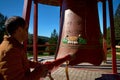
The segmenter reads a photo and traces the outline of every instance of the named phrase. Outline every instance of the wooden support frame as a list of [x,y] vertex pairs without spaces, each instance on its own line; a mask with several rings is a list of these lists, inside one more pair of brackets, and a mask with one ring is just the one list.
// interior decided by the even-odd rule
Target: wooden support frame
[[34,29],[33,42],[33,49],[34,57],[34,61],[38,61],[38,52],[37,43],[38,29],[38,4],[37,0],[34,0]]
[[[115,31],[114,26],[113,11],[113,5],[112,1],[114,0],[108,0],[109,7],[110,21],[111,36],[111,42],[112,56],[112,66],[113,74],[117,74],[117,70],[116,59],[116,55],[115,40],[115,33],[114,29]],[[37,48],[37,35],[38,21],[38,4],[37,0],[34,0],[34,35],[33,42],[34,40],[33,45],[34,47],[33,48],[34,52],[33,50],[34,56],[34,60],[37,61],[37,51],[38,53]],[[23,14],[23,18],[25,19],[29,26],[30,14],[32,2],[32,0],[24,0]],[[105,40],[106,38],[106,4],[105,0],[103,2],[103,23],[104,31],[103,29],[104,36],[103,34]],[[28,42],[24,42],[25,48],[27,44],[26,43]],[[106,48],[105,45],[104,43],[104,48]],[[61,3],[61,5],[60,8],[62,5]]]
[[104,59],[105,63],[107,59],[107,44],[106,39],[107,33],[106,35],[107,30],[106,26],[107,27],[106,23],[107,23],[106,19],[107,21],[106,16],[106,1],[104,1],[106,0],[102,1],[102,4],[103,8],[102,6],[103,10],[103,49],[105,54]]
[[[33,43],[33,50],[34,56],[33,54],[34,58],[34,61],[37,61],[37,51],[38,53],[37,48],[37,34],[38,20],[38,4],[37,0],[34,0],[34,30]],[[25,20],[28,24],[29,27],[30,16],[32,3],[32,0],[24,0],[23,14],[24,15],[22,15]],[[27,39],[24,43],[25,49],[26,52],[27,50]]]
[[[22,17],[24,18],[28,25],[29,27],[30,16],[31,8],[32,0],[24,0],[23,12]],[[24,41],[24,48],[27,53],[27,41],[28,40]]]
[[116,58],[116,54],[115,41],[115,32],[114,25],[113,12],[113,0],[108,0],[109,10],[110,19],[110,23],[111,35],[111,42],[112,56],[112,66],[113,74],[117,74],[117,69]]

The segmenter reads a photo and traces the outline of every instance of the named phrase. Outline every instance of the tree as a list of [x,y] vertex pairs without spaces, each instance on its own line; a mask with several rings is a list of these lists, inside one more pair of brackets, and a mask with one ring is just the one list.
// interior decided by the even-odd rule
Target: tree
[[115,31],[115,40],[117,46],[119,44],[120,46],[120,3],[117,9],[114,17],[114,21]]
[[5,29],[4,24],[7,18],[8,17],[4,16],[1,12],[0,14],[0,44],[2,42],[5,31]]
[[[51,32],[51,36],[48,42],[50,43],[48,44],[57,44],[58,40],[58,34],[55,29],[54,29],[52,33]],[[55,51],[56,50],[56,46],[52,46],[49,48],[51,51]],[[52,55],[56,52],[51,52],[50,55]]]
[[111,38],[110,33],[110,27],[108,27],[107,30],[107,43],[109,48],[111,43],[110,38]]
[[[38,37],[37,44],[38,45],[44,45],[47,41],[48,43],[49,38],[44,36],[36,36]],[[28,37],[28,45],[33,45],[33,34],[30,34],[29,32]],[[45,51],[46,47],[42,46],[44,47],[39,47],[36,49],[43,51]],[[33,51],[33,46],[30,46],[26,49],[29,51]],[[41,52],[39,53],[37,54],[44,54]]]
[[[115,13],[114,17],[114,21],[115,33],[115,43],[116,45],[120,45],[120,3]],[[109,46],[110,44],[110,27],[108,27],[107,32],[107,42]]]
[[120,4],[119,4],[117,9],[115,13],[115,17],[116,16],[120,17]]
[[57,44],[58,36],[58,35],[55,29],[54,29],[52,33],[51,34],[51,38],[50,36],[49,43],[52,44]]

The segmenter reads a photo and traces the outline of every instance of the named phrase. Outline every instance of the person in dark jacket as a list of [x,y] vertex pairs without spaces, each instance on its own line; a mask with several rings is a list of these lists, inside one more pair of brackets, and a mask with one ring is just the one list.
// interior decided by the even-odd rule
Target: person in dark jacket
[[[52,62],[41,64],[43,63],[29,61],[27,58],[26,52],[24,50],[23,42],[28,36],[28,26],[25,20],[21,17],[17,16],[12,16],[14,17],[9,18],[5,23],[6,30],[8,34],[9,35],[5,35],[4,38],[3,42],[0,45],[0,79],[5,80],[38,80],[42,77],[43,77],[47,76],[47,72],[48,74],[49,70],[52,70],[53,68],[53,67],[57,66],[64,62],[64,61],[69,60],[72,58],[70,57],[72,56],[68,55],[60,59],[56,60]],[[30,68],[34,68],[33,72],[32,70],[31,72]]]

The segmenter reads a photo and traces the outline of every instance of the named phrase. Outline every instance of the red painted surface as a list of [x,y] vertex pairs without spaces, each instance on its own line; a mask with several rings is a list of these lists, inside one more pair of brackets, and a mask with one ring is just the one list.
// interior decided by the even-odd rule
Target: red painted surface
[[113,74],[116,74],[117,72],[116,58],[116,54],[115,41],[115,32],[114,25],[113,12],[113,5],[112,0],[108,0],[109,6],[109,10],[110,18],[110,22],[111,36],[111,42],[112,56],[112,66]]
[[[106,17],[105,19],[106,15],[105,8],[104,8],[106,3],[105,2],[104,4],[105,0],[86,0],[82,1],[66,0],[60,0],[61,9],[60,10],[60,33],[58,49],[56,54],[56,58],[59,58],[69,53],[72,53],[76,55],[76,58],[69,63],[72,65],[73,65],[84,62],[88,62],[93,64],[95,65],[99,65],[102,61],[104,57],[104,53],[106,52]],[[108,0],[109,6],[110,15],[111,41],[112,55],[113,73],[115,74],[117,73],[116,58],[115,40],[114,26],[113,15],[113,5],[112,0]],[[104,28],[103,32],[104,32],[103,38],[104,38],[103,42],[103,46],[99,41],[101,39],[99,26],[97,8],[97,1],[102,1],[103,3],[103,18]],[[37,0],[34,0],[34,60],[37,61],[37,26],[38,20],[37,22],[38,14],[38,5],[36,1]],[[66,35],[73,36],[79,36],[77,35],[81,34],[83,38],[87,40],[87,43],[85,44],[79,44],[75,45],[71,44],[64,44],[63,45],[62,40]],[[30,15],[31,7],[32,0],[24,0],[23,17],[28,23],[29,24]],[[25,41],[25,48],[27,44]],[[67,26],[73,26],[71,27],[65,27]],[[70,17],[65,17],[68,16]],[[70,15],[72,16],[69,16]],[[69,31],[66,31],[67,30]]]
[[34,61],[37,61],[38,54],[37,43],[38,29],[38,4],[36,0],[34,0],[34,29],[33,42],[33,51],[34,57]]
[[[23,13],[23,15],[22,15],[25,20],[28,24],[29,27],[30,14],[31,8],[32,0],[24,0]],[[25,51],[27,51],[27,41],[28,40],[24,41]]]
[[107,58],[107,44],[106,39],[107,35],[106,32],[107,30],[106,19],[107,21],[106,16],[106,1],[104,1],[102,2],[103,10],[103,49],[105,54],[104,58],[104,62],[106,62]]
[[[100,33],[99,21],[98,18],[97,1],[93,0],[76,1],[72,0],[63,0],[62,4],[61,17],[61,29],[60,44],[58,49],[57,58],[59,58],[65,55],[71,53],[69,54],[73,54],[77,57],[69,63],[71,64],[69,65],[75,65],[79,63],[86,62],[88,62],[95,65],[100,65],[103,59],[104,55],[102,39],[102,37]],[[82,38],[83,38],[88,42],[85,44],[75,44],[63,43],[64,38],[67,36],[70,38],[71,37],[78,37],[79,35],[80,34]]]

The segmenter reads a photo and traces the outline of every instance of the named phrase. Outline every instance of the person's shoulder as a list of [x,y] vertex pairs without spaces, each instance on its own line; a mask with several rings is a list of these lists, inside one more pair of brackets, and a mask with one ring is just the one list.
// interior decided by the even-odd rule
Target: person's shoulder
[[[3,37],[3,41],[1,42],[7,41],[8,41],[9,37],[8,35],[4,35]],[[3,43],[1,43],[1,44],[2,44]]]
[[1,44],[0,45],[0,52],[2,50],[6,50],[11,48],[12,47],[12,43],[11,45],[8,39],[9,39],[9,36],[5,35],[3,40]]

